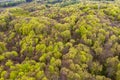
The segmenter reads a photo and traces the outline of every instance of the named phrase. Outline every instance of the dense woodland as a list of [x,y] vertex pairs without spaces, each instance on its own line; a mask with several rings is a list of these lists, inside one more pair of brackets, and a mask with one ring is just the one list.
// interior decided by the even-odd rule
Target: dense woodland
[[9,7],[18,5],[22,3],[25,3],[25,0],[10,0],[6,1],[4,0],[0,0],[0,7]]
[[[44,4],[56,4],[56,3],[62,3],[63,5],[62,6],[65,6],[69,4],[75,4],[75,3],[79,3],[79,2],[86,2],[86,1],[103,1],[104,3],[105,1],[118,1],[118,0],[8,0],[8,1],[4,1],[4,0],[2,0],[0,1],[0,7],[11,7],[11,6],[16,6],[20,4],[23,4],[23,3],[29,3],[29,2],[33,2],[35,4],[35,3],[44,3]],[[2,2],[1,2],[2,1]]]
[[102,3],[98,10],[98,4],[88,3],[79,3],[71,5],[60,6],[64,4],[46,5],[42,4],[35,6],[32,2],[18,7],[9,8],[3,9],[5,10],[0,10],[0,80],[120,80],[120,7],[117,3],[111,4]]

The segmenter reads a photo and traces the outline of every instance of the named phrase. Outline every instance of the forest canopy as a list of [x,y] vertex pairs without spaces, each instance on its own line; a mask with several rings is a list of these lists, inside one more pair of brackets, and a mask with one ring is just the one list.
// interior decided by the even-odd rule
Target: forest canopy
[[[23,4],[22,6],[18,6],[9,8],[5,8],[0,11],[0,80],[120,80],[120,5],[117,3],[101,3],[100,7],[95,3],[78,3],[66,5],[64,6],[60,3],[52,5],[50,4],[39,4],[29,3],[27,4]],[[55,0],[50,0],[53,1]]]
[[101,2],[109,1],[107,2],[112,1],[118,1],[116,0],[1,0],[0,3],[0,7],[8,7],[15,6],[21,4],[27,3],[31,2],[35,4],[37,3],[48,4],[54,4],[59,3],[60,5],[60,3],[65,6],[69,4],[73,4],[81,2],[91,1],[95,2],[94,1],[100,2],[103,1]]

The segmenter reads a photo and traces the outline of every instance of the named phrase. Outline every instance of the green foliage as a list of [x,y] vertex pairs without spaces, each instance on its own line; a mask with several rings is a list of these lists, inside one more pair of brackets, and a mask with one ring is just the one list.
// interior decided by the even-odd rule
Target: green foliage
[[102,64],[101,66],[99,62],[94,62],[91,64],[91,68],[90,66],[91,70],[90,68],[92,74],[96,74],[101,73],[103,66],[102,68]]
[[[29,3],[20,5],[16,7],[1,9],[0,12],[0,70],[0,80],[120,80],[120,32],[119,19],[120,7],[116,4],[111,4],[101,3],[100,9],[98,11],[98,5],[94,3],[86,3],[86,2],[75,4],[75,3],[80,1],[78,0],[41,0],[41,4],[35,4],[38,6],[35,6],[34,2]],[[56,2],[57,4],[52,4]],[[62,2],[58,3],[57,2]],[[45,4],[42,3],[47,3]]]
[[63,39],[67,40],[71,38],[71,34],[69,30],[65,30],[67,31],[61,32],[61,37],[62,35]]
[[1,77],[5,78],[5,76],[7,73],[7,71],[2,71],[1,73]]
[[11,66],[13,65],[13,62],[10,60],[8,60],[5,65],[10,67]]
[[55,71],[54,66],[51,66],[50,64],[49,68],[48,68],[51,73],[53,73]]
[[49,80],[45,77],[43,77],[42,80]]
[[17,57],[18,55],[19,54],[15,51],[10,51],[12,52],[6,52],[3,54],[6,58]]
[[16,71],[12,71],[11,73],[10,71],[10,79],[11,79],[15,80],[17,75],[17,72]]
[[44,44],[38,44],[36,47],[36,51],[39,52],[40,52],[44,53],[46,48],[46,45]]
[[3,42],[0,42],[0,54],[4,52],[6,49],[5,45],[7,45]]
[[85,26],[80,26],[80,28],[76,30],[76,34],[77,33],[81,36],[88,34],[87,33],[87,28],[86,30]]
[[0,61],[3,61],[5,58],[3,55],[0,55]]
[[38,59],[42,62],[45,62],[46,60],[47,54],[45,53]]
[[36,75],[37,79],[42,79],[44,76],[44,71],[39,71]]

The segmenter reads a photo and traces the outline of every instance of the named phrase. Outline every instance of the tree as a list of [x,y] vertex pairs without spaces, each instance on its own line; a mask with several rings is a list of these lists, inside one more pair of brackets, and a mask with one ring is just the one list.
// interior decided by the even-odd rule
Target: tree
[[4,52],[6,49],[6,44],[4,42],[0,42],[0,54]]
[[61,32],[61,35],[65,41],[69,40],[71,38],[71,34],[69,30],[65,30],[67,31]]

